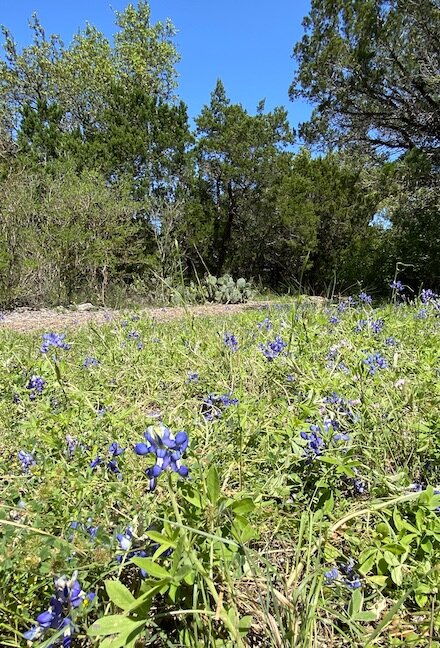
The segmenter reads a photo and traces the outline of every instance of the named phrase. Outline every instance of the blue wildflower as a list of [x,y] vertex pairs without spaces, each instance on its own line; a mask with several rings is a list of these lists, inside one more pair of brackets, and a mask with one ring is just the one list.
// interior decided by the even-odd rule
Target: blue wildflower
[[199,374],[195,372],[190,372],[188,373],[187,382],[190,383],[197,383],[199,379]]
[[338,567],[334,567],[330,570],[325,572],[324,574],[325,580],[325,584],[330,585],[332,585],[335,581],[339,579],[339,572],[337,568]]
[[28,631],[23,634],[23,637],[30,642],[43,637],[49,629],[58,630],[64,629],[63,636],[63,648],[70,648],[71,644],[71,638],[74,628],[70,615],[72,610],[79,607],[82,602],[86,600],[93,600],[94,593],[87,594],[82,590],[77,578],[77,572],[75,572],[69,580],[66,576],[62,576],[54,581],[55,589],[55,594],[51,597],[48,609],[37,616],[35,625]]
[[73,456],[78,445],[78,441],[70,435],[66,434],[65,438],[67,446],[67,452],[69,457]]
[[43,342],[39,350],[43,353],[47,353],[50,346],[54,346],[55,348],[59,348],[65,350],[70,350],[71,345],[65,342],[64,343],[65,334],[60,334],[53,332],[43,334]]
[[370,326],[372,331],[377,334],[381,332],[384,326],[384,320],[382,319],[378,319],[376,320],[371,322]]
[[127,527],[124,534],[117,534],[117,538],[119,547],[122,551],[126,552],[131,548],[133,539],[133,531],[132,527]]
[[352,558],[350,558],[347,563],[340,564],[340,570],[344,577],[342,579],[345,585],[347,585],[351,589],[356,589],[361,588],[362,584],[358,576],[354,570],[354,562]]
[[358,333],[362,331],[365,327],[367,324],[367,320],[362,319],[358,321],[354,329],[354,332]]
[[390,288],[395,291],[399,293],[403,292],[405,289],[405,287],[400,280],[393,280],[389,285]]
[[112,442],[110,446],[109,447],[109,454],[113,457],[119,456],[121,454],[127,449],[125,448],[121,448],[118,443],[119,442]]
[[424,303],[425,304],[438,298],[438,295],[431,289],[422,289],[420,298],[423,304]]
[[140,339],[140,333],[134,329],[127,334],[127,339]]
[[24,450],[20,450],[18,454],[18,457],[23,469],[23,472],[29,472],[30,468],[35,465],[36,465],[36,462],[34,457],[32,453],[27,452]]
[[35,399],[37,394],[41,394],[43,390],[46,383],[44,379],[40,376],[32,375],[27,385],[27,389],[30,390],[29,397],[32,401]]
[[102,463],[102,461],[101,457],[97,456],[90,462],[90,468],[94,469],[95,468]]
[[388,336],[385,341],[385,345],[390,346],[395,346],[397,343],[396,339],[392,336]]
[[223,409],[238,404],[238,399],[227,394],[219,395],[211,394],[204,398],[202,408],[202,413],[206,420],[211,421],[217,418],[221,418]]
[[361,292],[359,295],[359,300],[366,304],[372,305],[372,299],[371,295],[370,295],[365,292]]
[[156,426],[149,426],[144,434],[146,442],[138,443],[134,446],[134,451],[139,455],[154,454],[156,458],[155,464],[147,469],[146,473],[149,480],[149,489],[154,490],[156,486],[158,476],[168,468],[177,473],[182,477],[186,477],[189,473],[187,466],[181,464],[181,459],[188,446],[189,442],[188,435],[183,430],[174,435],[169,428],[161,423]]
[[426,309],[420,309],[416,315],[415,316],[416,319],[426,319],[428,314]]
[[339,319],[336,315],[333,315],[329,317],[329,323],[333,325],[334,325],[338,324],[340,320]]
[[272,329],[273,327],[271,320],[267,317],[263,320],[263,321],[257,324],[258,328],[268,331]]
[[96,358],[92,357],[86,357],[84,360],[83,364],[84,368],[95,367],[99,365],[101,363]]
[[259,347],[264,355],[268,361],[273,361],[283,350],[287,345],[280,336],[276,336],[274,342],[268,342],[265,346],[260,342]]
[[378,369],[386,369],[388,366],[386,359],[382,357],[379,352],[378,352],[368,354],[366,358],[364,359],[364,363],[368,366],[370,375],[374,375]]
[[224,344],[229,348],[231,352],[235,353],[238,349],[238,341],[235,335],[231,333],[227,332],[224,335]]

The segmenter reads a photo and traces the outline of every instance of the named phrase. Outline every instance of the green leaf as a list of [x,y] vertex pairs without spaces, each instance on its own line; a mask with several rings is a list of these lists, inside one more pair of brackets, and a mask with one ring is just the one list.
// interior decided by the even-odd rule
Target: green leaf
[[243,498],[243,499],[233,502],[229,507],[235,514],[242,515],[252,512],[255,508],[255,502],[250,498]]
[[209,499],[212,504],[215,504],[219,498],[220,494],[220,486],[219,477],[216,466],[213,464],[208,471],[207,478],[207,494]]
[[358,569],[358,570],[360,574],[365,576],[372,568],[376,561],[376,552],[373,550],[371,554],[361,563]]
[[147,572],[149,576],[154,578],[170,580],[172,578],[166,569],[162,567],[149,558],[134,557],[130,560],[134,564]]
[[249,631],[252,625],[253,619],[251,616],[244,616],[239,620],[238,627],[239,633],[241,637],[244,637]]
[[351,600],[349,606],[349,614],[352,619],[355,616],[360,612],[362,608],[363,596],[361,589],[357,589],[352,592]]
[[139,628],[143,627],[146,621],[135,621],[127,617],[120,615],[110,615],[112,616],[103,617],[94,622],[88,629],[87,633],[90,637],[111,635],[114,634],[122,634],[120,633],[128,634]]
[[118,607],[125,611],[130,607],[135,600],[135,598],[125,585],[124,585],[119,581],[109,580],[105,581],[105,585],[107,593],[111,601]]
[[148,538],[149,538],[160,545],[163,546],[175,548],[176,546],[176,542],[168,537],[156,531],[148,531],[146,534]]

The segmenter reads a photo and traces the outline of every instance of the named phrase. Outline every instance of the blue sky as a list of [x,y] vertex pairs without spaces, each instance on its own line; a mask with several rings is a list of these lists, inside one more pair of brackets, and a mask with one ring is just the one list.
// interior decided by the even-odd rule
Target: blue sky
[[[270,3],[259,0],[223,0],[217,3],[210,0],[150,0],[153,22],[170,18],[178,30],[176,43],[182,59],[178,67],[179,77],[179,95],[188,105],[190,117],[195,117],[208,100],[217,78],[221,78],[232,101],[241,103],[252,114],[261,98],[266,98],[266,108],[271,109],[279,104],[288,108],[290,123],[295,127],[310,114],[310,107],[303,102],[289,102],[288,89],[293,75],[294,62],[291,56],[293,45],[302,35],[301,19],[309,12],[310,0],[276,0]],[[67,45],[71,41],[72,35],[88,21],[110,37],[115,31],[112,9],[122,10],[129,0],[78,0],[71,2],[64,0],[1,0],[0,22],[9,28],[19,45],[27,44],[31,38],[27,23],[33,11],[37,12],[47,33],[58,33]]]

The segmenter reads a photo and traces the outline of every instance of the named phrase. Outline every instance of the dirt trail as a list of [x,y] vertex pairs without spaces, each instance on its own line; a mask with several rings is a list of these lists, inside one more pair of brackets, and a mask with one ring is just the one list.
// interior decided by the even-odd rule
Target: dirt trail
[[[68,328],[81,326],[90,322],[101,324],[120,317],[124,311],[107,309],[99,309],[83,311],[65,311],[46,309],[34,310],[21,308],[4,314],[4,318],[0,322],[0,329],[8,329],[21,332],[26,332],[43,330],[48,332],[53,331],[60,332]],[[264,309],[270,307],[270,302],[249,302],[245,304],[224,305],[218,304],[182,307],[146,308],[142,308],[139,312],[158,321],[167,321],[187,315],[194,316],[210,316],[234,314],[249,309]]]

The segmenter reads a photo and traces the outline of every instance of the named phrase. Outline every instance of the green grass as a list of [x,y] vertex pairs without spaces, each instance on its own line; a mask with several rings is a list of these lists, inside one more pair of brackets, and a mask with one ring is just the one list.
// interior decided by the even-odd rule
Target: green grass
[[[101,327],[90,326],[66,333],[71,348],[40,353],[41,334],[23,335],[3,329],[0,333],[0,646],[26,646],[23,635],[49,605],[56,577],[76,572],[83,591],[97,594],[70,612],[75,626],[72,646],[132,647],[151,646],[266,646],[270,647],[439,646],[440,528],[440,495],[434,491],[440,481],[439,362],[440,331],[436,305],[429,303],[425,320],[417,317],[421,304],[373,308],[363,305],[337,314],[336,305],[328,311],[300,299],[277,306],[218,318],[190,318],[159,324],[143,315],[138,320],[129,312]],[[189,479],[168,470],[159,475],[156,491],[150,493],[145,469],[153,463],[152,455],[139,456],[132,451],[148,426],[162,422],[175,433],[185,429],[191,441],[182,461],[189,469]],[[239,402],[222,409],[222,417],[206,420],[206,396],[229,394]],[[288,346],[270,362],[260,348],[279,335]],[[127,450],[117,458],[120,474],[107,469],[108,449],[114,440]],[[388,364],[371,375],[364,358],[378,351]],[[27,385],[32,374],[45,378],[44,390],[32,400]],[[17,456],[21,449],[33,454],[36,463],[25,473]],[[130,551],[122,551],[115,536],[133,528]],[[308,449],[312,426],[319,426],[318,456]],[[238,338],[238,351],[232,352],[222,340],[226,331]],[[48,646],[56,628],[35,641],[35,646]],[[370,323],[383,318],[383,331],[374,334]],[[99,365],[83,368],[85,356],[99,359]],[[66,434],[78,444],[70,456]],[[89,464],[97,454],[104,460],[93,470]],[[325,400],[335,392],[344,400],[333,403]],[[331,583],[326,575],[333,567],[339,571]],[[354,331],[360,319],[370,322],[359,332]],[[408,488],[414,482],[422,484],[420,492]],[[340,322],[330,325],[329,316],[336,314]],[[187,378],[192,371],[199,375],[196,383]],[[145,551],[144,558],[132,557],[132,552]],[[384,342],[392,335],[396,342],[392,347]],[[268,317],[272,328],[258,325]],[[97,528],[95,538],[86,527]]]

